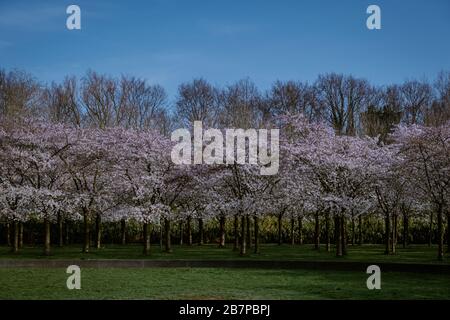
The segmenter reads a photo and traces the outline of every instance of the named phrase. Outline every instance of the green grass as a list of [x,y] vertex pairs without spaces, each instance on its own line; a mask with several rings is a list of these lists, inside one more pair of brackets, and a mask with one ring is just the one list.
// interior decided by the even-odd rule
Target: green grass
[[104,269],[81,269],[81,290],[67,290],[66,285],[67,274],[64,269],[26,268],[0,269],[0,299],[450,299],[450,276],[438,274],[393,273],[384,272],[381,276],[381,290],[368,290],[366,286],[367,273],[362,272],[287,270],[226,269],[218,268],[184,268]]
[[305,260],[328,261],[338,260],[372,262],[430,263],[441,263],[450,264],[449,254],[445,255],[444,263],[436,260],[437,249],[435,246],[429,247],[425,245],[412,245],[405,249],[398,248],[395,255],[384,255],[384,246],[378,245],[348,246],[348,256],[336,258],[334,250],[327,253],[324,246],[318,251],[314,250],[312,245],[294,246],[284,244],[280,246],[273,244],[262,245],[260,254],[251,253],[244,257],[240,257],[238,252],[233,252],[230,245],[222,249],[214,245],[173,246],[173,253],[166,253],[160,250],[159,246],[153,246],[151,256],[142,256],[142,246],[138,244],[120,245],[106,245],[101,249],[93,249],[87,254],[81,253],[81,245],[51,248],[53,253],[49,258],[42,255],[42,247],[24,247],[19,254],[11,254],[7,246],[0,246],[0,258],[29,259],[140,259],[190,259],[209,260],[213,259],[220,260],[241,259],[260,260]]
[[[389,272],[382,272],[382,290],[367,290],[366,285],[367,274],[363,271],[281,270],[206,268],[126,268],[82,269],[82,290],[67,290],[65,283],[68,276],[63,268],[0,268],[0,299],[7,299],[450,299],[450,277],[446,274],[428,274]],[[238,252],[233,252],[230,245],[222,249],[215,245],[173,246],[173,253],[165,253],[157,246],[153,246],[151,256],[142,256],[142,246],[138,244],[124,245],[106,245],[101,250],[93,249],[87,254],[82,254],[79,246],[54,247],[52,256],[48,257],[42,256],[42,247],[24,247],[19,254],[11,254],[8,247],[0,246],[0,258],[29,259],[175,259],[223,260],[240,259],[259,260],[302,260],[329,261],[341,260],[348,261],[421,263],[450,263],[449,255],[444,262],[436,261],[436,248],[423,245],[412,245],[406,249],[398,248],[397,255],[384,256],[384,248],[380,245],[349,246],[348,256],[336,258],[334,252],[326,252],[324,247],[318,252],[310,245],[299,246],[266,244],[261,246],[261,253],[240,257]]]

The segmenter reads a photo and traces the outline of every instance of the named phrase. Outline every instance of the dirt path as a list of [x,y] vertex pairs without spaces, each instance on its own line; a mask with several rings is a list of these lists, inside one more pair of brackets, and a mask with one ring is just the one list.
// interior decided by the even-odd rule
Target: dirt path
[[96,268],[173,268],[184,268],[188,267],[197,268],[214,268],[218,267],[225,268],[244,268],[267,269],[302,269],[356,271],[366,270],[369,265],[374,264],[379,266],[382,271],[437,273],[443,273],[450,274],[450,265],[401,263],[376,263],[348,261],[297,261],[289,260],[285,261],[267,260],[164,260],[137,260],[115,259],[89,260],[65,259],[0,259],[0,268],[20,268],[24,267],[47,268],[65,268],[70,265],[77,265],[81,267]]

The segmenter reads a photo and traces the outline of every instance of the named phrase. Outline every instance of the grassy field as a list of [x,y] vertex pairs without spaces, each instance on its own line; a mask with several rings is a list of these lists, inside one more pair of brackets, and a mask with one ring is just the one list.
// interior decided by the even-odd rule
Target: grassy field
[[[63,268],[0,268],[0,299],[450,299],[450,277],[446,274],[428,274],[389,272],[382,272],[382,290],[367,290],[366,281],[368,275],[364,272],[344,271],[236,269],[214,268],[126,268],[82,269],[82,290],[67,290],[66,285],[67,274]],[[42,247],[24,247],[19,254],[11,254],[8,247],[0,246],[0,258],[31,259],[176,259],[222,260],[241,259],[333,261],[337,260],[373,262],[436,263],[450,263],[449,255],[444,262],[436,261],[436,247],[414,245],[404,249],[399,248],[396,255],[385,256],[383,246],[377,245],[349,246],[348,256],[336,258],[333,251],[327,253],[324,247],[318,252],[310,245],[297,246],[268,244],[261,246],[261,254],[251,254],[241,258],[238,253],[231,250],[231,246],[221,249],[215,245],[173,246],[173,253],[165,253],[157,246],[153,246],[151,256],[142,256],[142,246],[136,243],[124,246],[116,245],[107,245],[101,249],[93,249],[87,254],[82,254],[79,246],[54,247],[52,256],[48,257],[42,256]]]
[[67,274],[64,269],[0,269],[0,299],[450,299],[450,276],[437,274],[391,273],[381,273],[381,290],[368,290],[366,286],[367,275],[363,272],[351,272],[287,270],[224,269],[217,268],[195,269],[182,268],[118,269],[81,269],[81,290],[67,290],[66,285]]
[[432,263],[450,263],[450,255],[446,254],[444,262],[437,261],[436,256],[437,249],[435,246],[429,247],[425,245],[412,245],[405,249],[398,248],[396,255],[384,255],[384,246],[378,245],[348,246],[348,256],[336,258],[334,251],[327,252],[324,246],[318,251],[314,250],[312,245],[294,246],[286,244],[280,246],[272,244],[262,245],[260,254],[251,253],[244,257],[240,257],[238,252],[233,252],[230,245],[226,248],[219,248],[215,245],[173,246],[173,253],[164,252],[157,246],[153,246],[151,256],[142,256],[142,246],[138,244],[130,244],[125,246],[117,245],[106,245],[101,249],[92,248],[90,252],[86,254],[81,253],[81,246],[52,247],[53,253],[49,258],[42,255],[42,247],[24,247],[19,254],[10,254],[10,247],[0,246],[0,259],[5,258],[24,259],[28,258],[39,259],[159,259],[191,259],[208,260],[212,259],[223,260],[237,259],[266,260],[302,260],[329,261],[338,260],[372,262]]

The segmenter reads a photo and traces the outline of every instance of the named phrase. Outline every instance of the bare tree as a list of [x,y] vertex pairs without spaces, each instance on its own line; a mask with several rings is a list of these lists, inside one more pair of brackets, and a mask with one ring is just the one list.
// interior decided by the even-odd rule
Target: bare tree
[[79,100],[77,88],[77,82],[75,77],[66,77],[62,84],[53,83],[50,87],[46,89],[43,96],[49,120],[55,122],[69,123],[79,127],[81,126],[82,113],[83,114]]
[[285,82],[277,81],[272,87],[270,91],[269,98],[273,114],[276,115],[288,113],[303,113],[309,120],[318,119],[321,113],[320,104],[317,98],[317,92],[314,87],[302,82],[289,81]]
[[0,69],[0,116],[7,117],[13,117],[38,114],[41,106],[41,95],[42,91],[39,85],[32,76],[22,71],[16,70],[8,72]]
[[372,100],[372,104],[368,106],[367,110],[361,113],[361,121],[364,134],[374,137],[379,136],[380,140],[385,142],[394,125],[398,124],[400,122],[402,115],[402,106],[401,95],[399,87],[394,85],[383,88],[374,89],[374,95]]
[[430,107],[425,114],[425,125],[439,126],[444,124],[450,120],[450,71],[441,71],[438,75],[436,80],[434,83],[434,87],[436,99],[432,103]]
[[223,90],[221,96],[221,106],[219,118],[219,123],[223,126],[233,127],[246,129],[247,128],[256,128],[262,121],[262,116],[261,112],[262,108],[263,100],[260,93],[254,83],[247,79],[239,81]]
[[157,129],[162,135],[166,136],[170,136],[170,134],[174,129],[174,123],[173,119],[166,109],[162,109],[157,113],[156,114],[154,118],[155,124],[155,129]]
[[182,125],[188,127],[192,125],[194,121],[202,121],[205,126],[212,126],[216,125],[218,104],[219,99],[218,94],[218,90],[215,88],[204,79],[195,79],[189,83],[184,83],[179,86],[178,93],[178,97],[176,103],[176,113],[175,117],[177,122]]
[[330,73],[332,74],[320,75],[315,84],[321,101],[324,105],[324,118],[334,127],[338,134],[347,134],[352,135],[356,134],[360,127],[360,122],[359,115],[371,104],[371,100],[373,96],[372,89],[367,81],[363,79],[357,79],[351,76],[345,76],[341,74]]
[[144,128],[157,128],[163,112],[167,105],[167,95],[163,87],[156,85],[147,85],[146,81],[132,77],[122,77],[120,83],[120,100],[121,106],[118,110],[123,114],[119,117],[121,120],[121,125],[127,128],[131,127],[143,129]]
[[115,79],[89,71],[82,81],[81,96],[86,112],[87,120],[88,124],[104,128],[117,125],[121,122],[123,115],[121,108],[119,91],[117,82]]
[[406,81],[401,87],[402,100],[404,104],[403,108],[404,112],[403,121],[408,124],[412,124],[423,123],[424,119],[424,115],[427,109],[430,105],[432,96],[432,91],[431,87],[428,83],[424,82],[420,82],[416,80]]

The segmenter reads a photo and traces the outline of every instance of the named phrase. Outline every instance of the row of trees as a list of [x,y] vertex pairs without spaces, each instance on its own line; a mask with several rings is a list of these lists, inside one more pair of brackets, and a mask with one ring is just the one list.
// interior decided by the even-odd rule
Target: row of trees
[[[74,78],[48,88],[35,87],[26,75],[12,72],[0,77],[2,119],[0,129],[0,218],[14,227],[12,249],[18,252],[21,224],[39,220],[44,226],[44,253],[50,254],[51,224],[77,220],[83,224],[83,252],[89,252],[92,227],[95,223],[95,244],[100,248],[102,237],[102,225],[106,222],[120,223],[124,229],[128,221],[141,224],[143,234],[144,254],[150,254],[152,227],[162,225],[165,250],[171,251],[172,223],[184,223],[189,235],[192,220],[199,221],[200,243],[203,238],[203,222],[217,219],[219,244],[224,247],[227,221],[231,220],[234,248],[244,255],[248,253],[248,244],[253,241],[255,253],[259,251],[259,226],[266,217],[277,217],[281,234],[282,220],[290,219],[293,233],[295,222],[301,239],[303,219],[313,219],[315,227],[315,246],[319,248],[320,234],[324,223],[327,251],[331,246],[333,233],[337,256],[346,254],[349,227],[366,215],[377,215],[384,220],[386,253],[395,253],[398,220],[401,216],[407,234],[410,216],[433,214],[437,217],[438,258],[442,260],[444,252],[444,220],[449,221],[449,153],[450,125],[449,121],[450,73],[440,73],[434,94],[428,85],[413,81],[398,87],[372,89],[365,80],[333,74],[320,77],[313,86],[292,82],[275,84],[271,92],[262,96],[250,81],[245,80],[224,89],[214,88],[202,79],[181,85],[173,116],[167,111],[165,93],[160,86],[149,86],[142,80],[131,78],[114,79],[89,72],[78,89]],[[203,121],[205,126],[248,128],[281,128],[280,172],[273,176],[262,176],[257,165],[174,165],[169,157],[173,144],[168,135],[175,122],[189,127],[196,120]],[[426,91],[428,100],[407,98],[410,91],[420,97]],[[382,108],[372,100],[382,92]],[[42,116],[39,120],[32,116],[38,109]],[[252,224],[254,240],[249,238]]]
[[298,220],[308,216],[314,216],[319,233],[319,217],[325,217],[327,238],[330,234],[331,219],[334,223],[337,255],[346,254],[347,221],[377,211],[385,220],[386,253],[394,252],[396,240],[390,236],[396,234],[390,224],[396,224],[399,215],[407,217],[432,211],[437,215],[439,258],[443,258],[444,215],[448,218],[449,154],[450,128],[448,124],[439,127],[399,126],[392,136],[395,142],[389,145],[379,144],[377,139],[336,135],[332,128],[320,123],[310,122],[302,115],[287,115],[280,119],[284,134],[282,143],[280,173],[273,176],[261,176],[258,166],[246,164],[198,166],[174,165],[170,159],[171,141],[155,131],[114,128],[101,129],[77,128],[26,119],[19,122],[3,122],[0,137],[1,192],[0,205],[2,219],[14,225],[13,250],[18,251],[19,223],[34,220],[42,221],[45,228],[45,253],[50,254],[50,225],[62,219],[83,221],[84,228],[84,252],[89,252],[91,224],[96,224],[96,246],[100,247],[102,222],[134,220],[141,223],[144,233],[145,252],[149,253],[151,225],[164,225],[166,250],[170,251],[171,222],[179,221],[219,219],[220,225],[220,245],[225,245],[225,219],[234,218],[236,249],[239,245],[242,256],[246,254],[249,223],[253,220],[255,239],[255,250],[258,250],[258,224],[266,215],[276,215],[280,221],[286,217]]
[[61,83],[41,84],[25,72],[14,70],[8,72],[0,68],[0,115],[4,117],[31,115],[45,116],[49,121],[68,124],[79,127],[98,127],[151,128],[167,134],[180,125],[187,127],[197,120],[210,127],[257,127],[279,115],[287,113],[295,114],[302,113],[310,120],[327,122],[338,134],[375,136],[379,134],[387,135],[392,124],[400,123],[436,126],[444,124],[450,117],[449,72],[441,71],[431,85],[428,81],[410,80],[398,85],[374,86],[364,79],[335,73],[320,75],[313,84],[296,81],[276,81],[268,91],[262,93],[248,78],[223,88],[214,86],[203,79],[197,79],[181,84],[174,101],[170,102],[163,87],[149,84],[144,80],[129,76],[115,78],[89,71],[79,81],[74,77],[68,77]]

